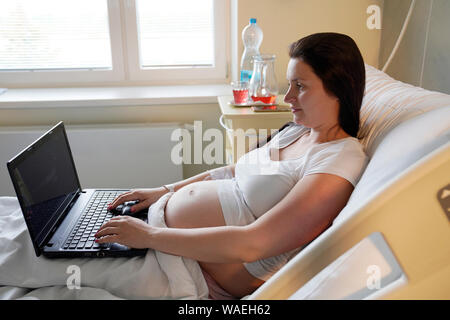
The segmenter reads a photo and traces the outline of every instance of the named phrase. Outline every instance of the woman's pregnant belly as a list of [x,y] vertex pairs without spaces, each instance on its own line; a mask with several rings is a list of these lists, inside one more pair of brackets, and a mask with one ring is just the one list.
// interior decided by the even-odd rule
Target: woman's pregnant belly
[[165,220],[168,227],[183,228],[192,228],[218,226],[225,225],[221,205],[217,193],[217,185],[218,181],[200,181],[188,185],[182,188],[173,194],[166,205],[165,212]]
[[[165,222],[168,227],[179,228],[192,228],[222,226],[226,224],[223,215],[222,209],[217,192],[219,180],[196,182],[183,187],[172,195],[166,205],[165,212]],[[252,292],[264,282],[252,276],[245,268],[242,263],[233,263],[223,264],[199,262],[202,269],[211,275],[216,282],[224,289],[231,294],[237,297],[241,297]]]

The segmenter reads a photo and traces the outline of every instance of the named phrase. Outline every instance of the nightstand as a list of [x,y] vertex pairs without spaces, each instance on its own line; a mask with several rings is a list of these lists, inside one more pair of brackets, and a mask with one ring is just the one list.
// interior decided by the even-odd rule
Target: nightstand
[[[252,111],[251,107],[234,107],[228,103],[233,100],[233,96],[219,96],[218,101],[221,112],[220,122],[226,131],[226,160],[227,164],[235,163],[242,155],[254,148],[259,140],[263,140],[275,130],[277,130],[287,122],[292,121],[293,117],[291,111],[273,112],[256,112]],[[283,101],[283,96],[278,96],[276,101],[280,104],[285,104]]]

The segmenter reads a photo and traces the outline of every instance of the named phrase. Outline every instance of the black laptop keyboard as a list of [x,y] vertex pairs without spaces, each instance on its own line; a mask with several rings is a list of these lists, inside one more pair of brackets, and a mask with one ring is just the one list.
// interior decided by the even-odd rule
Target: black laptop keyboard
[[87,206],[85,210],[70,234],[63,247],[65,249],[71,250],[94,249],[100,249],[105,247],[108,245],[95,243],[95,238],[94,236],[101,226],[113,217],[113,214],[107,211],[108,204],[112,202],[116,197],[124,191],[96,191]]

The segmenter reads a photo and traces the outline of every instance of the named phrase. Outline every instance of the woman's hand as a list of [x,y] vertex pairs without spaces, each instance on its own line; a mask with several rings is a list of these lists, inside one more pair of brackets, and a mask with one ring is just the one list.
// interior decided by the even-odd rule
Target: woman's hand
[[139,200],[139,202],[131,207],[131,212],[137,212],[144,209],[148,208],[153,203],[168,191],[163,187],[158,188],[142,189],[137,189],[126,192],[117,197],[108,207],[108,210],[110,210],[125,202]]
[[97,243],[105,243],[114,242],[134,248],[148,248],[148,242],[151,232],[152,227],[143,221],[139,219],[128,216],[122,216],[118,217],[114,217],[103,225],[100,228],[95,235]]

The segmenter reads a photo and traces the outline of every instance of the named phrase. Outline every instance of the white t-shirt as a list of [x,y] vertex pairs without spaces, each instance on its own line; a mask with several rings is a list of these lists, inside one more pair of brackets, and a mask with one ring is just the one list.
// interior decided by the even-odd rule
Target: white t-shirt
[[[267,144],[246,154],[239,159],[235,168],[235,177],[231,179],[220,180],[218,187],[218,194],[226,225],[248,225],[268,211],[284,197],[302,177],[310,174],[319,173],[335,174],[347,180],[355,187],[367,163],[368,159],[358,139],[351,137],[332,141],[311,146],[300,158],[277,161],[271,161],[270,156],[270,148],[281,149],[292,143],[311,129],[293,123],[279,133]],[[244,264],[247,270],[254,276],[265,281],[304,247],[301,247],[277,256]]]
[[313,145],[299,158],[276,161],[270,160],[270,149],[279,149],[287,147],[303,135],[308,133],[310,129],[300,125],[293,124],[283,130],[265,145],[246,154],[239,159],[235,168],[235,177],[246,203],[257,219],[281,200],[294,186],[304,176],[317,173],[325,173],[337,175],[347,180],[355,187],[367,162],[367,157],[358,139],[351,137]]

